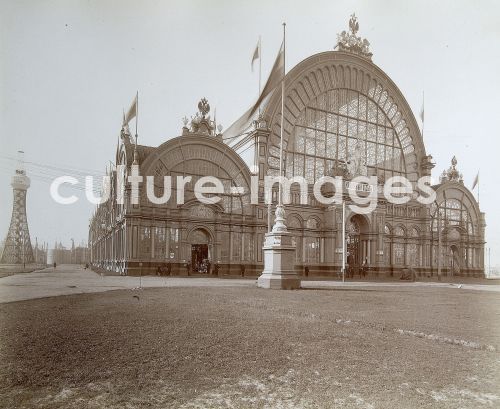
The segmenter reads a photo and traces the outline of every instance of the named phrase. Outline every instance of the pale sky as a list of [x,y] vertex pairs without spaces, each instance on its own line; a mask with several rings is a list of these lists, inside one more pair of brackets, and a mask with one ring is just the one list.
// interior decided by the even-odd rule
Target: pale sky
[[[195,114],[198,100],[204,96],[217,111],[217,120],[227,127],[257,98],[258,75],[250,70],[251,55],[261,34],[263,47],[263,77],[269,72],[281,41],[282,21],[287,23],[287,71],[312,54],[333,49],[337,33],[347,29],[350,14],[356,12],[360,26],[359,35],[370,40],[374,63],[384,70],[399,87],[416,116],[420,110],[425,89],[425,146],[437,164],[433,174],[436,179],[455,154],[468,188],[480,168],[480,207],[487,215],[487,247],[491,247],[492,265],[500,264],[500,217],[496,216],[500,200],[497,180],[500,146],[497,122],[500,110],[500,3],[493,1],[247,1],[26,1],[2,0],[0,6],[0,236],[5,237],[11,217],[12,195],[10,180],[15,164],[11,159],[19,149],[25,150],[25,160],[45,165],[103,172],[107,163],[114,158],[123,108],[127,109],[138,89],[139,93],[139,143],[154,146],[178,135],[182,126],[181,117]],[[75,191],[81,198],[77,205],[55,205],[49,194],[49,182],[40,179],[40,172],[28,192],[27,210],[32,241],[62,241],[65,245],[87,239],[88,221],[94,207],[83,199],[83,191]]]

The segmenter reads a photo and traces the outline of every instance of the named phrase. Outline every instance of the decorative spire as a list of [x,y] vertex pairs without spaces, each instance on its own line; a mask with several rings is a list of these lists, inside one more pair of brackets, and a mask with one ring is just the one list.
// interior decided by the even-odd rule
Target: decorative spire
[[443,183],[448,181],[462,183],[463,185],[463,175],[457,170],[456,166],[458,162],[455,156],[454,155],[451,161],[451,166],[447,169],[449,170],[444,170],[440,178],[440,182]]
[[369,49],[370,44],[368,40],[360,38],[356,35],[359,30],[359,24],[357,18],[354,13],[350,16],[349,25],[349,32],[343,31],[337,35],[337,43],[336,47],[341,51],[347,51],[359,55],[363,57],[371,60],[372,54]]
[[193,118],[191,117],[190,127],[188,130],[187,126],[188,124],[186,120],[182,120],[184,121],[183,135],[189,133],[203,134],[212,135],[214,134],[215,124],[210,118],[208,114],[210,111],[210,106],[206,98],[202,98],[198,104],[198,111]]

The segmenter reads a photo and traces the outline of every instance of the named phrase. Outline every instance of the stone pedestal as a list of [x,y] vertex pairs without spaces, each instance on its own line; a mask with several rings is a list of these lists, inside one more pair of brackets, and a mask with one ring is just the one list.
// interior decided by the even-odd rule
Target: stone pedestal
[[288,232],[284,223],[284,213],[283,208],[278,207],[276,211],[276,222],[271,232],[266,234],[265,243],[263,247],[264,255],[264,270],[258,280],[258,287],[269,289],[299,289],[301,280],[295,269],[295,247],[292,243],[292,234]]

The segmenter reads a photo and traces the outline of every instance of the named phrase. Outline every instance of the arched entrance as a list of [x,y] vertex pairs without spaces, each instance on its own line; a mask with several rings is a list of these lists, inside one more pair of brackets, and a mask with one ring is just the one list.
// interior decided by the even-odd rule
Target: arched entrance
[[351,275],[359,273],[359,272],[364,260],[368,258],[368,245],[362,236],[368,232],[368,225],[365,218],[356,214],[349,219],[346,225],[346,237],[347,263],[349,267],[349,271]]
[[460,262],[460,253],[458,247],[455,245],[451,245],[450,248],[450,270],[453,275],[457,275],[460,274],[460,267],[461,269]]
[[189,237],[189,241],[191,245],[191,268],[192,272],[202,274],[209,273],[210,263],[209,265],[210,255],[210,237],[207,231],[204,229],[199,228],[192,231]]
[[347,245],[346,243],[347,251],[347,263],[349,267],[350,272],[354,273],[359,269],[360,261],[360,228],[359,224],[355,218],[351,218],[347,224],[346,228],[347,232],[346,237]]

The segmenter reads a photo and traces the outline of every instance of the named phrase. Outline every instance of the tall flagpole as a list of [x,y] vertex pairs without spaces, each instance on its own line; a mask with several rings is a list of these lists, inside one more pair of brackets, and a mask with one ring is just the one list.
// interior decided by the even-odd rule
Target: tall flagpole
[[[279,180],[279,197],[278,204],[275,211],[275,222],[271,232],[265,234],[266,239],[263,246],[264,256],[264,269],[257,281],[258,287],[269,289],[296,289],[300,288],[301,278],[295,268],[295,260],[296,246],[293,242],[293,235],[288,231],[285,223],[286,217],[283,202],[282,181]],[[284,119],[285,75],[285,43],[286,23],[283,23],[283,39],[281,53],[276,61],[283,64],[283,76],[281,79],[281,116],[280,164],[279,169],[280,175],[280,180],[283,174],[283,150],[284,128]]]
[[[259,35],[259,71],[258,94],[258,98],[260,98],[261,90],[261,80],[262,52],[261,39],[261,35]],[[258,137],[256,133],[254,144],[254,164],[255,168],[254,170],[257,175],[258,169],[258,159],[259,155],[258,150]],[[271,231],[272,215],[271,216],[272,210],[272,199],[268,205],[268,233]],[[258,109],[259,115],[258,117],[260,122],[261,110],[261,106],[260,103]]]
[[[258,98],[260,98],[261,90],[261,68],[262,54],[261,41],[261,37],[259,34],[259,79]],[[259,117],[261,112],[261,107],[259,103]]]
[[[259,71],[258,94],[257,98],[260,98],[261,90],[261,63],[262,59],[261,42],[261,36],[259,35],[258,49],[259,51]],[[256,132],[254,139],[254,174],[258,174],[258,136]],[[258,114],[258,121],[260,121],[261,111],[261,106],[259,103]],[[268,212],[270,212],[272,204],[270,203],[268,206]],[[270,231],[270,225],[268,222],[268,231]]]
[[480,179],[479,174],[480,176],[480,169],[478,172],[478,181],[477,185],[478,189],[478,207],[480,203]]
[[[284,127],[284,108],[285,86],[285,35],[286,23],[283,23],[283,76],[281,85],[282,85],[281,89],[282,93],[281,98],[281,126],[280,135],[279,176],[282,177],[283,175],[283,149]],[[276,206],[275,217],[275,222],[271,232],[276,233],[287,232],[287,228],[285,222],[286,216],[285,211],[283,206],[282,189],[282,183],[279,183],[278,198],[278,205]]]
[[438,280],[441,281],[441,265],[442,259],[441,261],[442,256],[441,239],[441,226],[440,209],[438,205],[437,213],[437,217],[438,217],[437,221],[438,231],[438,270],[437,275],[438,273]]
[[421,117],[422,123],[422,140],[424,137],[424,126],[425,120],[424,122],[425,114],[425,95],[423,90],[422,96],[423,94],[422,107]]
[[[282,86],[281,107],[280,140],[280,157],[279,176],[282,177],[283,175],[283,153],[284,123],[284,108],[285,86],[285,82],[286,50],[286,24],[284,21],[283,26],[283,69]],[[279,191],[278,206],[282,207],[282,183],[279,183]]]
[[135,135],[136,147],[137,147],[138,129],[138,92],[137,90],[136,97],[136,124]]
[[137,133],[138,127],[138,92],[137,90],[136,97],[136,117],[135,136],[134,155],[133,164],[136,165],[138,165],[137,154],[137,147],[138,131]]
[[346,251],[346,239],[345,235],[346,231],[345,226],[345,211],[346,213],[345,205],[345,201],[343,198],[342,205],[342,282],[345,282],[346,259],[345,255]]

